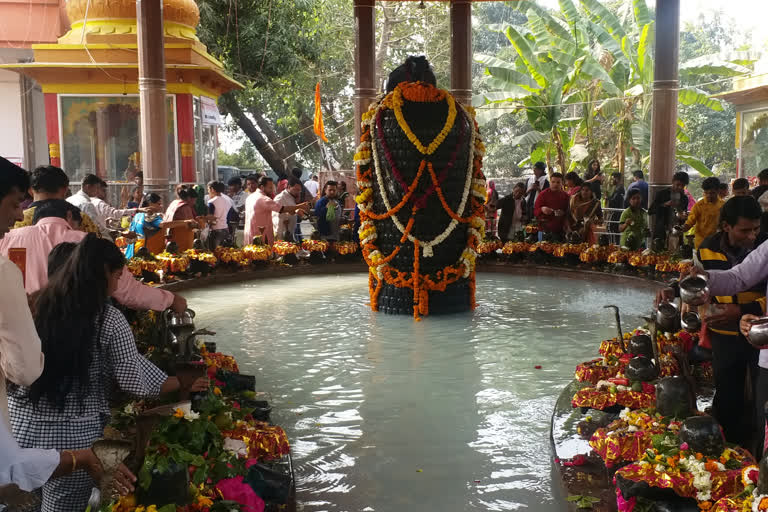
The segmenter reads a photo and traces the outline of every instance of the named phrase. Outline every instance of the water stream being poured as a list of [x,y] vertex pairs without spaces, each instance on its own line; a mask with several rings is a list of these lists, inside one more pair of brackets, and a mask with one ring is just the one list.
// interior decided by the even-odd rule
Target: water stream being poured
[[484,274],[477,279],[478,308],[475,312],[451,317],[429,317],[420,322],[371,312],[367,306],[367,276],[356,275],[283,278],[186,292],[191,307],[197,311],[196,324],[216,331],[219,350],[235,355],[243,373],[256,374],[258,390],[267,392],[274,408],[273,421],[285,428],[291,441],[297,477],[298,499],[306,511],[405,511],[432,510],[444,512],[527,510],[542,512],[564,509],[552,482],[549,423],[555,399],[571,379],[576,363],[596,357],[599,340],[616,336],[613,312],[601,306],[614,303],[622,309],[625,330],[640,324],[639,315],[650,308],[651,294],[648,288],[585,277],[493,275]]

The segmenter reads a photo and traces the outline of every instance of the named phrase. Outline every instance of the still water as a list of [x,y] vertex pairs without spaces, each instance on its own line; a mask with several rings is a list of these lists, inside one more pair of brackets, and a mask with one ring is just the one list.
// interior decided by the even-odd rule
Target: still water
[[185,293],[197,315],[196,326],[215,330],[219,350],[235,355],[243,372],[257,375],[257,389],[266,392],[274,407],[273,420],[285,428],[291,441],[297,477],[298,498],[304,511],[440,511],[448,512],[526,510],[546,512],[565,509],[552,484],[549,423],[555,399],[570,380],[576,363],[596,356],[598,341],[616,334],[613,313],[601,307],[612,302],[622,308],[624,329],[639,325],[638,315],[650,307],[651,294],[647,289],[586,278],[484,274],[477,279],[478,309],[459,316],[426,318],[420,322],[371,312],[367,307],[367,276],[355,275],[283,278],[199,290]]

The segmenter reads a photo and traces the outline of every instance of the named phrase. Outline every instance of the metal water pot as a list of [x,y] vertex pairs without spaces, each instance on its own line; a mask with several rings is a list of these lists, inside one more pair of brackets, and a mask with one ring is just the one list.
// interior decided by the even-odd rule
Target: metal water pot
[[676,332],[680,318],[679,310],[676,304],[666,301],[659,304],[656,313],[656,322],[661,330],[665,332]]
[[166,321],[168,326],[173,327],[190,326],[194,326],[194,321],[195,313],[192,309],[187,309],[182,313],[180,314],[173,311],[174,310],[168,309],[165,314]]
[[710,295],[707,277],[700,275],[693,276],[689,276],[681,280],[679,285],[680,291],[680,296],[683,302],[690,305],[695,306],[706,304],[710,302]]

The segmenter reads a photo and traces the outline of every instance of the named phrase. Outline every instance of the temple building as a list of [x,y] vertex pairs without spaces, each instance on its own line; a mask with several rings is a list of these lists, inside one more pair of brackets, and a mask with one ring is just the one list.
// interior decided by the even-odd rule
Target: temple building
[[[129,182],[136,170],[141,168],[136,0],[59,0],[66,5],[59,21],[66,30],[56,41],[31,44],[32,58],[29,62],[3,63],[0,72],[15,71],[31,83],[40,85],[44,106],[44,125],[34,127],[35,134],[44,136],[48,151],[43,161],[62,167],[76,184],[85,174],[93,173],[112,183]],[[216,176],[216,154],[220,117],[216,102],[221,94],[243,86],[225,73],[221,63],[211,56],[195,34],[200,12],[194,0],[164,0],[164,43],[167,89],[168,180],[170,184],[206,182]],[[42,163],[36,150],[34,164]],[[0,15],[6,6],[0,1]],[[50,0],[39,3],[56,4]]]
[[733,79],[733,90],[715,96],[733,104],[736,110],[737,176],[755,176],[762,170],[768,168],[768,59],[764,59],[755,63],[754,72],[747,77]]

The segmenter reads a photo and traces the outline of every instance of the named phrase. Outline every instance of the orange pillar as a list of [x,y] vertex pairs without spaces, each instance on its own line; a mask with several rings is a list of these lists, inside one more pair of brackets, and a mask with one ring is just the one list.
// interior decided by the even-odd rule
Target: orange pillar
[[142,164],[146,191],[159,194],[167,204],[169,176],[167,130],[166,94],[163,13],[163,0],[136,0],[138,33],[137,34],[138,46],[141,138]]
[[46,121],[46,129],[50,164],[57,167],[61,167],[61,160],[59,131],[58,98],[57,94],[53,93],[44,93],[44,102]]
[[675,154],[676,146],[678,95],[679,82],[678,78],[679,50],[680,0],[657,0],[655,36],[655,59],[653,93],[651,144],[649,183],[649,205],[658,190],[671,184],[676,162]]
[[355,53],[355,96],[354,100],[355,112],[355,129],[356,145],[360,141],[361,133],[361,118],[375,98],[377,93],[376,84],[375,31],[375,0],[354,0],[355,36],[356,40]]
[[451,92],[463,105],[471,105],[472,93],[472,39],[471,6],[470,0],[451,0],[450,13],[451,37]]
[[196,183],[195,143],[194,123],[193,110],[193,97],[189,94],[176,94],[176,103],[177,127],[181,162],[181,181],[185,183]]

